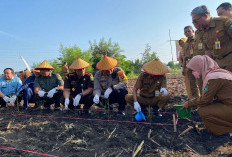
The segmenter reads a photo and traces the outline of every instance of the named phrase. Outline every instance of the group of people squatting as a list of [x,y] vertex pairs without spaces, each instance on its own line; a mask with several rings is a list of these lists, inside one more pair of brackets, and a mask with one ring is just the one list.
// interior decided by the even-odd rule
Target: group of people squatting
[[[128,78],[122,68],[117,67],[118,63],[117,59],[104,55],[96,65],[97,71],[94,78],[92,74],[86,71],[90,64],[78,57],[70,66],[64,65],[63,72],[63,78],[58,74],[51,73],[54,69],[46,60],[32,70],[33,74],[26,79],[24,83],[14,74],[14,70],[10,68],[5,68],[3,77],[0,77],[0,104],[2,108],[10,104],[16,104],[17,99],[19,103],[23,98],[23,109],[28,108],[29,102],[34,101],[36,106],[42,101],[45,109],[50,109],[51,104],[55,104],[55,109],[60,109],[62,103],[63,110],[83,109],[83,113],[88,114],[90,108],[93,104],[98,105],[103,101],[107,100],[109,104],[118,103],[117,113],[123,117],[126,104],[132,105],[136,112],[142,111],[146,116],[148,106],[151,107],[154,115],[158,115],[158,111],[163,109],[170,98],[167,87],[166,73],[168,72],[168,67],[158,59],[154,59],[146,63],[142,67],[141,72],[134,86],[132,94],[128,94],[127,86],[128,82]],[[231,17],[219,17],[215,18],[211,17],[208,8],[203,5],[193,9],[191,14],[194,26],[197,30],[194,35],[194,29],[190,26],[186,26],[183,31],[187,38],[183,38],[178,42],[182,48],[179,55],[180,64],[182,68],[189,100],[186,101],[182,109],[196,106],[199,114],[208,131],[216,135],[220,135],[227,134],[232,137],[232,61],[232,21]],[[225,7],[227,3],[223,4],[216,9],[221,15],[226,11]]]

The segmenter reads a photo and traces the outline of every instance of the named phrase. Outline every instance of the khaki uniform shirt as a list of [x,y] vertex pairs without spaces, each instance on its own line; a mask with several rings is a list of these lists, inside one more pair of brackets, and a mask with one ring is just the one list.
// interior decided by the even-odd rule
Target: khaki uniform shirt
[[99,96],[104,93],[107,88],[112,87],[110,88],[115,88],[117,90],[122,89],[127,87],[128,79],[123,70],[119,67],[115,67],[112,74],[108,76],[107,75],[103,75],[103,72],[101,71],[97,71],[94,77],[94,92],[93,90],[94,95],[99,95]]
[[203,36],[204,32],[202,31],[197,30],[195,33],[194,47],[193,50],[194,48],[193,55],[193,56],[200,55],[205,55],[205,45],[203,43]]
[[231,80],[219,79],[211,79],[213,80],[209,80],[204,90],[204,94],[200,97],[196,99],[189,101],[189,106],[196,106],[200,107],[209,105],[214,101],[219,101],[220,103],[227,104],[231,104],[232,106],[232,99],[231,95],[232,91],[232,82]]
[[54,88],[64,84],[64,83],[60,75],[59,74],[55,74],[51,73],[50,76],[46,77],[41,76],[41,75],[37,77],[36,78],[34,84],[34,88],[39,88],[44,91],[47,92]]
[[139,76],[134,87],[138,89],[140,89],[140,95],[143,97],[151,98],[159,95],[160,94],[159,92],[162,87],[166,88],[166,76],[164,75],[155,75],[153,76],[148,74],[144,72],[139,75]]
[[70,89],[70,94],[73,98],[74,97],[78,94],[83,92],[85,90],[89,88],[93,88],[94,87],[93,82],[93,77],[91,73],[87,73],[87,71],[84,76],[78,77],[76,73],[68,74],[65,79],[64,84],[64,88],[66,89]]
[[65,66],[65,64],[62,68],[62,73],[64,77],[69,73],[69,71],[68,66]]
[[193,53],[194,49],[193,50],[194,46],[194,38],[195,40],[194,36],[192,39],[187,39],[187,40],[184,45],[184,51],[183,49],[184,56],[183,67],[187,67],[186,66],[189,60],[193,57]]
[[[219,17],[217,18],[211,18],[210,22],[209,27],[204,30],[203,39],[203,41],[207,50],[213,50],[212,56],[214,60],[218,63],[221,68],[225,68],[227,65],[231,65],[232,53],[232,19],[223,17]],[[218,40],[220,44],[216,44]]]
[[182,67],[183,67],[184,56],[183,52],[183,48],[181,48],[178,60],[179,61],[179,65]]

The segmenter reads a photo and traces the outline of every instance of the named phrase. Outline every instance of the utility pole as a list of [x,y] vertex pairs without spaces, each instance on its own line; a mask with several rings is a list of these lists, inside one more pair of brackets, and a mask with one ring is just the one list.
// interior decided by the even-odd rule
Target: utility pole
[[171,39],[170,28],[169,30],[169,34],[170,42],[171,49],[172,59],[172,63],[173,61],[174,63],[173,58],[172,45],[171,41],[173,41]]
[[172,46],[172,41],[176,42],[178,40],[172,40],[171,37],[170,28],[169,31],[169,38],[171,39],[167,40],[170,42],[171,50],[172,58],[172,62],[174,62],[173,58],[174,56],[173,57]]

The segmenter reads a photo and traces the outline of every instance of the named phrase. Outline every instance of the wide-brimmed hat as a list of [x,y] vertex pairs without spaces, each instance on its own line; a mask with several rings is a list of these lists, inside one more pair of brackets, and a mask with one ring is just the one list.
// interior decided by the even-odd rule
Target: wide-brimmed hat
[[91,65],[87,62],[78,57],[70,66],[69,69],[72,70],[76,70],[86,68],[90,66]]
[[40,70],[45,69],[54,70],[54,69],[45,59],[40,65],[35,68],[35,70]]
[[32,69],[31,71],[34,72],[39,73],[41,71],[39,70]]
[[117,60],[111,57],[105,56],[97,63],[96,68],[99,70],[109,70],[117,66],[118,62]]
[[153,75],[163,75],[168,72],[168,67],[164,64],[158,59],[155,59],[149,62],[144,64],[142,68],[146,73]]

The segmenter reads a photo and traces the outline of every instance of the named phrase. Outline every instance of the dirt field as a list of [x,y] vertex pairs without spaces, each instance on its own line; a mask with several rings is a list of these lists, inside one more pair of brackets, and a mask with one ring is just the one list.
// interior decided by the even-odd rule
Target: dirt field
[[[80,157],[111,157],[144,156],[148,157],[161,156],[197,156],[201,155],[212,156],[232,156],[232,141],[224,137],[217,137],[210,134],[199,121],[201,121],[197,113],[193,111],[192,116],[189,120],[179,119],[177,127],[177,132],[174,132],[173,126],[168,124],[172,124],[172,114],[165,114],[164,112],[162,117],[152,117],[152,123],[147,122],[147,124],[135,123],[133,113],[128,112],[132,110],[130,106],[127,106],[126,116],[122,118],[113,113],[108,114],[101,111],[93,111],[87,115],[77,111],[75,112],[64,113],[60,111],[48,111],[39,109],[20,112],[15,108],[0,108],[0,156],[9,157],[20,156],[24,157],[45,156]],[[183,102],[186,98],[182,76],[168,76],[168,91],[172,94],[172,98],[166,107],[165,112],[175,112],[175,109],[172,108],[173,104]],[[129,91],[130,93],[136,80],[131,80],[129,84]],[[193,128],[189,131],[182,135],[181,133],[188,128]],[[154,123],[166,124],[168,125],[154,125]]]

